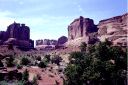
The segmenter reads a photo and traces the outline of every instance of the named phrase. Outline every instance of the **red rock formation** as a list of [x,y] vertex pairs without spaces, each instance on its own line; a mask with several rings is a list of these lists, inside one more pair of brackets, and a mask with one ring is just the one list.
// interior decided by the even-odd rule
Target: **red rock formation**
[[128,13],[125,14],[120,16],[118,16],[104,20],[101,20],[98,25],[98,29],[99,27],[98,33],[100,41],[104,41],[105,39],[109,39],[108,40],[113,42],[114,45],[118,45],[117,44],[125,46],[127,45],[127,36],[128,26],[127,25]]
[[68,46],[73,46],[71,45],[76,46],[78,46],[82,43],[80,42],[92,43],[92,44],[96,42],[97,39],[95,38],[96,39],[92,39],[97,35],[93,35],[97,33],[94,33],[98,31],[96,30],[98,30],[96,25],[94,23],[92,19],[82,17],[81,15],[80,18],[74,20],[68,27],[68,42],[65,44]]
[[80,18],[74,20],[68,27],[68,39],[71,40],[81,37],[85,37],[88,36],[89,33],[96,32],[97,30],[96,24],[95,26],[94,23],[92,19],[82,17],[81,15]]
[[31,48],[29,47],[33,48],[34,46],[34,41],[30,39],[30,30],[28,26],[25,26],[25,24],[21,24],[17,23],[14,22],[14,23],[10,25],[7,27],[7,31],[3,32],[5,31],[1,31],[0,34],[0,42],[1,46],[3,44],[8,44],[12,43],[12,44],[20,47],[24,47]]
[[41,50],[51,50],[55,49],[55,45],[57,44],[57,40],[43,39],[45,40],[36,40],[36,49]]
[[56,45],[57,44],[57,40],[43,39],[45,40],[36,40],[36,46],[41,45]]
[[57,45],[61,45],[65,44],[68,40],[68,38],[64,36],[62,36],[59,38],[58,39]]

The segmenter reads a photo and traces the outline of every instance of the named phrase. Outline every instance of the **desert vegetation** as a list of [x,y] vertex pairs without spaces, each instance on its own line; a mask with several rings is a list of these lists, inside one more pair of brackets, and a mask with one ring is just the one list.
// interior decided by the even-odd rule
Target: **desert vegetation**
[[64,85],[127,85],[127,65],[127,50],[128,49],[117,46],[112,46],[111,42],[110,42],[106,40],[105,42],[99,42],[98,44],[94,45],[85,45],[85,43],[82,43],[80,47],[81,49],[81,51],[79,52],[72,52],[70,55],[70,62],[65,70],[66,80],[64,80]]

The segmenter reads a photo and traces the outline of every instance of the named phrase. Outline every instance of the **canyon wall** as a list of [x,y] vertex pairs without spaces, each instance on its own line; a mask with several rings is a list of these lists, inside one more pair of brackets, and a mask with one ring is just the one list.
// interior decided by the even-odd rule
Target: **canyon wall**
[[80,42],[86,42],[87,44],[90,43],[94,44],[97,40],[96,36],[97,34],[96,33],[98,29],[96,25],[94,23],[92,19],[82,17],[81,15],[80,17],[74,20],[68,27],[68,42],[65,44],[68,46],[78,46],[82,43]]
[[82,17],[81,15],[80,18],[74,20],[68,27],[68,39],[71,40],[81,37],[85,37],[89,35],[90,33],[97,32],[97,28],[92,19]]
[[123,15],[110,18],[109,19],[101,20],[98,25],[99,30],[98,31],[98,39],[99,37],[100,41],[104,41],[105,39],[109,39],[108,40],[113,42],[114,45],[118,45],[125,46],[127,45],[127,36],[128,28],[127,23],[128,17],[128,13],[127,13]]
[[77,19],[74,20],[68,27],[68,42],[65,44],[68,46],[78,46],[82,43],[80,42],[86,42],[88,44],[93,44],[97,42],[98,41],[105,41],[103,40],[107,39],[113,43],[113,45],[116,45],[127,46],[127,34],[128,28],[127,23],[128,17],[128,13],[127,13],[123,15],[110,18],[109,19],[101,20],[98,25],[95,25],[92,19],[86,18],[85,18],[81,16]]

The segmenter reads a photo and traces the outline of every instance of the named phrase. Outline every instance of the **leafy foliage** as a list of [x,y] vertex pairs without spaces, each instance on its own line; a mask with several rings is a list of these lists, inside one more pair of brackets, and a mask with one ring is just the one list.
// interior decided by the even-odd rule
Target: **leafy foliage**
[[30,61],[27,57],[23,57],[21,60],[21,64],[23,65],[27,65],[31,62]]
[[13,55],[8,55],[8,57],[6,59],[6,63],[7,67],[13,67],[14,65],[14,59]]
[[51,59],[51,62],[56,64],[59,65],[61,64],[59,63],[63,60],[62,59],[60,56],[56,55]]
[[[126,85],[126,80],[127,80],[126,76],[127,70],[127,58],[126,51],[124,51],[121,47],[113,46],[112,46],[110,42],[106,40],[105,42],[100,42],[100,43],[96,45],[92,45],[86,48],[87,51],[85,52],[81,46],[81,50],[82,48],[81,52],[74,52],[70,54],[70,62],[65,70],[66,79],[66,85]],[[80,45],[83,46],[85,45]]]
[[37,65],[41,68],[45,68],[47,65],[48,64],[44,61],[42,61]]

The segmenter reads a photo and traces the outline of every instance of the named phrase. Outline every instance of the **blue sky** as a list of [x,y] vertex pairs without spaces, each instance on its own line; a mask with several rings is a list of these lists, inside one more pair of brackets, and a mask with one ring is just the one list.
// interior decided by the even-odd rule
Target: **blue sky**
[[19,23],[24,23],[30,27],[31,33],[31,39],[35,39],[33,40],[40,39],[48,39],[46,38],[52,39],[56,39],[63,35],[67,36],[68,34],[67,28],[68,26],[74,19],[80,17],[78,16],[83,16],[87,18],[92,18],[94,21],[96,25],[100,20],[123,14],[127,12],[127,0],[0,0],[0,31],[2,30],[6,30],[8,25],[14,22],[15,21]]

